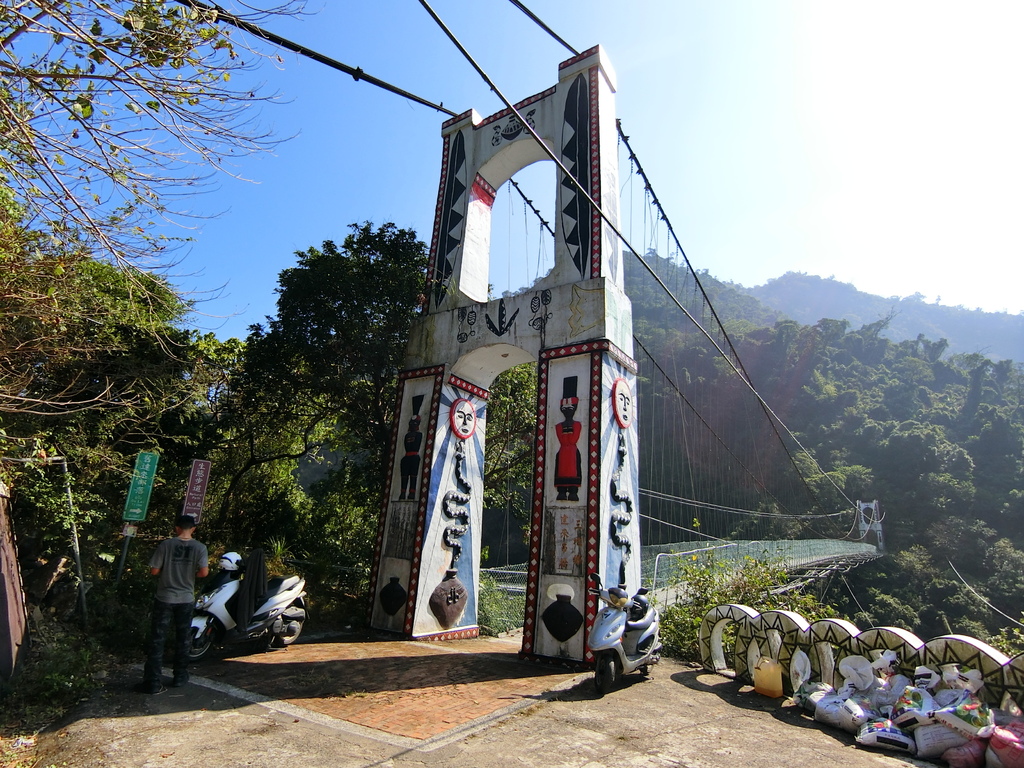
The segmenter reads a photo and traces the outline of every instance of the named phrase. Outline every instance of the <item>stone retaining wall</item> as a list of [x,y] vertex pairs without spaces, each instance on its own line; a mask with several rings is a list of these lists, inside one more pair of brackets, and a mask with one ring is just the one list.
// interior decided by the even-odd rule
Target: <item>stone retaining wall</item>
[[9,493],[6,485],[0,480],[0,614],[5,620],[0,629],[0,679],[9,679],[13,674],[18,664],[22,650],[27,647],[28,631],[26,608],[12,526],[9,516]]

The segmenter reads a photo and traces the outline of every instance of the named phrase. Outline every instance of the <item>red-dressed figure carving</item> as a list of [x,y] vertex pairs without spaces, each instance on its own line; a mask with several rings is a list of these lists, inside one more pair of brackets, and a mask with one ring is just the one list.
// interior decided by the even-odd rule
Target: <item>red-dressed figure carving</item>
[[554,484],[557,490],[557,500],[579,501],[579,489],[582,483],[582,472],[581,455],[577,447],[578,441],[582,431],[582,424],[573,418],[578,408],[577,385],[578,377],[573,376],[563,379],[563,396],[560,402],[560,410],[566,420],[556,426],[556,435],[560,446],[557,452]]

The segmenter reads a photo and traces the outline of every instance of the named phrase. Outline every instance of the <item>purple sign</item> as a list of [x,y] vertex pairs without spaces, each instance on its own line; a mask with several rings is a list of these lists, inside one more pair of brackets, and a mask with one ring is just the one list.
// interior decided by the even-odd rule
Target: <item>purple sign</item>
[[189,515],[195,518],[197,525],[201,517],[210,469],[212,463],[207,460],[194,460],[192,466],[184,503],[182,514]]

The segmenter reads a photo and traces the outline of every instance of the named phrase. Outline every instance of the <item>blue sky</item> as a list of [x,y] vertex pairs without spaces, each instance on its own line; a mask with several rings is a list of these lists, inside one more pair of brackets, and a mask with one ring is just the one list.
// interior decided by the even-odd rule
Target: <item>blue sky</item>
[[[608,0],[531,0],[526,4],[577,50],[604,45],[618,77],[617,113],[694,267],[751,287],[791,270],[833,277],[884,297],[921,294],[930,302],[1016,313],[1023,311],[1024,111],[1020,97],[1024,57],[1024,4],[1017,2],[806,2],[649,0],[630,4]],[[247,326],[275,313],[276,276],[295,262],[294,252],[346,237],[348,223],[392,221],[429,241],[439,177],[442,121],[447,117],[283,50],[281,65],[263,64],[253,79],[281,96],[279,104],[262,108],[259,121],[284,138],[272,156],[244,159],[234,170],[248,182],[224,177],[216,190],[193,198],[194,240],[175,269],[177,283],[200,302],[196,324],[224,338],[245,335]],[[376,0],[372,3],[311,0],[306,18],[268,20],[266,28],[458,112],[471,108],[486,116],[503,107],[416,0]],[[571,55],[506,0],[436,0],[431,4],[512,102],[555,84],[558,63]],[[514,255],[497,257],[490,280],[498,291],[527,284],[551,254],[506,188],[495,203],[494,248]],[[546,162],[515,177],[548,213],[554,194],[554,172]],[[622,227],[640,249],[656,243],[637,206],[636,218]],[[624,166],[620,170],[624,208],[643,194]]]

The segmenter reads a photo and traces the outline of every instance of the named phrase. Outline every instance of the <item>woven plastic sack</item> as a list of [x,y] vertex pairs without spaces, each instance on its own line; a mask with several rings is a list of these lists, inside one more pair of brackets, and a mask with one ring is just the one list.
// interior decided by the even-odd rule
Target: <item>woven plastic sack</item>
[[941,677],[937,672],[930,668],[922,665],[917,667],[914,672],[913,681],[914,686],[922,689],[926,688],[932,693],[941,682]]
[[944,725],[937,723],[917,727],[913,732],[917,748],[917,757],[927,759],[938,758],[948,750],[966,744],[969,739]]
[[845,657],[839,661],[837,668],[840,675],[844,678],[845,682],[839,691],[840,695],[850,695],[854,692],[869,692],[879,685],[879,681],[875,674],[875,669],[871,666],[871,662],[865,656],[854,655]]
[[836,727],[840,727],[839,715],[842,709],[845,699],[836,694],[822,696],[817,702],[814,711],[814,719],[819,722]]
[[872,709],[869,698],[861,694],[855,694],[844,701],[836,716],[838,726],[848,732],[856,734],[862,726],[872,720],[879,719],[879,714]]
[[857,733],[856,738],[857,743],[864,746],[899,751],[912,755],[916,754],[916,743],[914,737],[896,726],[889,719],[874,719],[861,726]]
[[1024,716],[1016,705],[1012,703],[1008,708],[993,708],[992,711],[994,721],[997,726],[1005,726],[1014,722],[1024,722]]
[[809,712],[814,713],[820,700],[827,696],[834,696],[836,691],[830,686],[821,682],[805,682],[799,689],[794,692],[793,700],[797,704]]
[[969,741],[964,745],[946,750],[941,757],[943,761],[949,764],[950,768],[982,768],[986,762],[986,748],[989,740],[982,738],[977,738]]
[[871,662],[871,666],[875,671],[876,675],[884,679],[895,673],[898,660],[898,654],[892,650],[874,650],[869,653],[873,658]]
[[940,708],[954,707],[962,701],[968,698],[972,694],[968,690],[961,688],[941,688],[934,692],[933,696],[936,704],[936,708]]
[[896,725],[905,730],[911,731],[921,725],[929,724],[934,722],[930,714],[936,707],[933,697],[926,689],[907,686],[893,706],[891,718]]
[[986,768],[1004,768],[999,759],[993,751],[990,743],[986,751],[985,764]]
[[980,736],[989,736],[994,726],[994,720],[989,706],[972,694],[966,697],[954,706],[938,709],[933,714],[936,720],[946,726],[969,738]]
[[947,688],[967,690],[975,694],[984,684],[983,674],[977,669],[962,669],[958,664],[949,664],[940,666],[942,673],[942,682]]
[[790,681],[792,689],[795,692],[810,680],[812,673],[812,666],[809,658],[806,652],[802,649],[798,648],[793,653],[790,660],[789,669]]
[[989,753],[995,757],[1002,768],[1024,768],[1024,723],[1010,723],[1005,727],[995,727],[989,742]]
[[907,687],[911,685],[911,680],[903,674],[894,674],[883,679],[879,687],[871,692],[871,700],[873,709],[886,717],[890,717],[898,701]]

